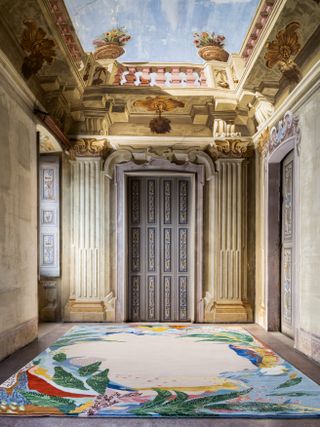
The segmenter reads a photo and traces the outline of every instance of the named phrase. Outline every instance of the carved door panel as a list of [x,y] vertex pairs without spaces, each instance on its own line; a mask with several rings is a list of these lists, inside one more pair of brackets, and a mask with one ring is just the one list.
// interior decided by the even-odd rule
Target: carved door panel
[[293,152],[290,152],[283,162],[282,167],[282,236],[281,259],[281,326],[282,332],[292,337],[294,332],[294,278],[293,274],[294,256],[294,201],[293,197],[294,181],[294,161]]
[[128,276],[129,288],[129,320],[136,321],[190,321],[190,311],[191,259],[190,245],[191,239],[191,183],[189,177],[159,177],[130,177],[128,181],[128,234],[129,260],[128,264],[129,272]]

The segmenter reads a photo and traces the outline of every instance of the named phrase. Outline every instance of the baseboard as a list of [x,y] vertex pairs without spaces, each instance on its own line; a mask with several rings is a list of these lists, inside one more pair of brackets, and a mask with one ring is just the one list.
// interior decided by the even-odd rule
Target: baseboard
[[0,333],[0,360],[2,360],[6,357],[10,355],[19,349],[25,346],[37,338],[38,332],[38,318],[36,317],[25,322],[15,327]]
[[317,336],[300,328],[298,331],[296,338],[296,342],[295,345],[297,349],[298,350],[312,359],[317,362],[320,363],[320,337]]

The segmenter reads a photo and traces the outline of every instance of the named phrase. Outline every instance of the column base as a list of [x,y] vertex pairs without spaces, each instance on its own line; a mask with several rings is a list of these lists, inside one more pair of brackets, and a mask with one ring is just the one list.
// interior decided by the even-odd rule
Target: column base
[[105,321],[105,309],[103,301],[95,301],[69,300],[65,307],[64,312],[64,320],[72,322],[101,322]]
[[247,303],[242,302],[238,303],[223,303],[215,302],[213,306],[211,311],[205,313],[205,321],[208,322],[219,323],[242,322],[253,322],[253,315],[251,306]]

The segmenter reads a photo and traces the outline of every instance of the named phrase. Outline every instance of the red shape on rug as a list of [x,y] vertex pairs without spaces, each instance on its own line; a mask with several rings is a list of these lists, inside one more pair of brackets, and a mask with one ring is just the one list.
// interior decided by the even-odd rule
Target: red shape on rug
[[28,387],[31,389],[50,396],[67,397],[80,398],[85,397],[89,397],[93,398],[94,396],[95,395],[82,394],[78,394],[74,393],[66,392],[55,387],[51,385],[44,380],[34,375],[28,371],[27,370],[28,382]]

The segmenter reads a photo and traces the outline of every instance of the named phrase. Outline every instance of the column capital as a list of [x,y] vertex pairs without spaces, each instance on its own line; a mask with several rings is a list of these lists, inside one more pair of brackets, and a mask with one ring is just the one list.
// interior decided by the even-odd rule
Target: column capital
[[108,153],[109,147],[106,139],[84,138],[75,140],[71,140],[72,146],[70,150],[70,156],[73,161],[76,158],[87,157],[91,157],[96,158],[103,157]]
[[208,150],[213,158],[218,159],[239,159],[246,158],[250,157],[253,153],[253,144],[250,138],[226,138],[222,139],[217,139],[211,144]]

